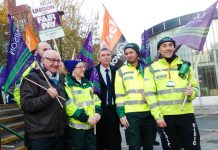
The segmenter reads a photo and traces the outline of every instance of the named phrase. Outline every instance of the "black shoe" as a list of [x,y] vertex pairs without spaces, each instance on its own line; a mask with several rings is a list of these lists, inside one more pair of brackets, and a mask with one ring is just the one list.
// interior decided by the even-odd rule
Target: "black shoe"
[[155,140],[153,143],[153,145],[160,145],[160,143],[159,142]]

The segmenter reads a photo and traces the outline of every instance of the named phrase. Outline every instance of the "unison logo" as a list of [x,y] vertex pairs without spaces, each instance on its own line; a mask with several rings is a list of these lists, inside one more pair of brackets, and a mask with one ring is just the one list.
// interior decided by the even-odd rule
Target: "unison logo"
[[37,13],[50,10],[53,9],[55,9],[55,6],[53,5],[50,5],[46,6],[38,8],[32,9],[33,14],[34,13]]

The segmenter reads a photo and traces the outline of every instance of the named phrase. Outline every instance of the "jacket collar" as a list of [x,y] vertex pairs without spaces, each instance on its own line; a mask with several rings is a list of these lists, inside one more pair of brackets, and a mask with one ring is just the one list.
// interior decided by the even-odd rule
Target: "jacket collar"
[[78,82],[72,75],[68,74],[66,76],[66,85],[71,86],[76,86],[83,87],[90,86],[88,87],[93,86],[90,84],[92,83],[87,80],[88,79],[83,78],[81,79],[81,83]]

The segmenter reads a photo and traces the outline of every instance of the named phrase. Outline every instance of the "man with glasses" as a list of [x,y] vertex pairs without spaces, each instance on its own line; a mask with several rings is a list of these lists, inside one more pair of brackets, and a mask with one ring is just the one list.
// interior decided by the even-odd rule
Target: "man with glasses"
[[[35,60],[26,70],[22,75],[22,77],[16,81],[15,85],[14,94],[13,92],[14,96],[14,99],[17,103],[20,108],[20,86],[22,82],[23,78],[24,77],[33,69],[37,67],[37,64]],[[40,58],[42,57],[45,51],[50,50],[52,49],[50,45],[46,42],[41,42],[39,43],[38,43],[36,47],[35,54],[36,58],[38,58],[37,60],[39,64],[41,62]],[[26,147],[28,148],[29,147],[28,140],[28,135],[25,134],[25,142],[24,142]]]
[[[29,81],[24,79],[21,85],[21,108],[24,114],[25,128],[25,133],[27,133],[29,141],[31,146],[31,150],[59,150],[64,149],[64,133],[66,124],[66,120],[65,111],[60,105],[57,99],[58,95],[65,98],[64,83],[64,76],[58,72],[60,65],[61,59],[59,54],[55,51],[51,50],[47,50],[43,55],[41,59],[43,70],[50,83],[53,87],[50,87],[42,73],[39,69],[35,69],[30,72],[26,77],[31,80],[48,89],[45,90]],[[61,99],[58,100],[64,105],[64,101]]]
[[[25,77],[31,70],[37,67],[36,62],[33,62],[26,70],[22,75],[22,76],[15,84],[14,95],[14,99],[17,103],[20,108],[20,86],[23,78],[22,77]],[[40,42],[36,47],[35,56],[39,55],[38,56],[38,59],[39,57],[38,61],[42,61],[40,59],[44,53],[45,51],[50,50],[51,50],[51,46],[46,42]]]

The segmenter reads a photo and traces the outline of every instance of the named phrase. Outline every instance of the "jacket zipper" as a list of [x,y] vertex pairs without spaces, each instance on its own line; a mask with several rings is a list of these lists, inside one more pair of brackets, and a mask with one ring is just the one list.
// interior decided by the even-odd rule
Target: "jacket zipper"
[[171,65],[172,64],[168,64],[168,74],[170,80],[171,78],[170,69]]

